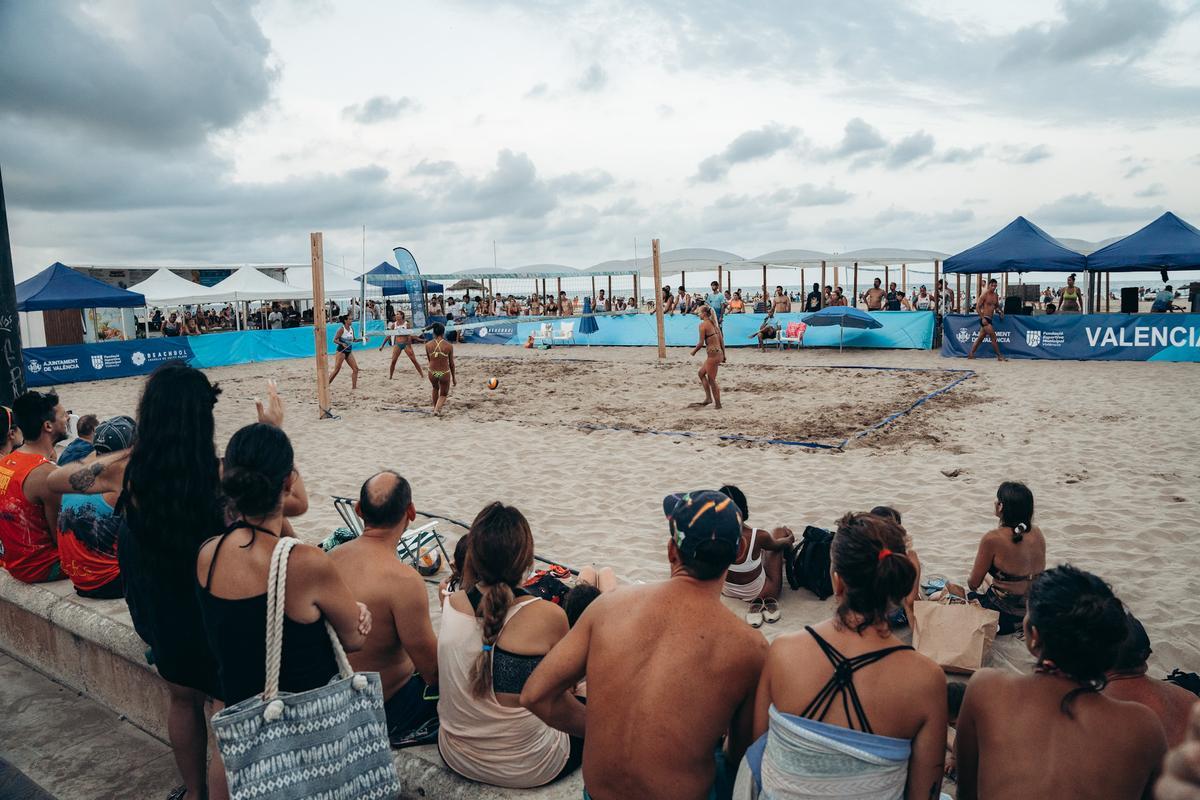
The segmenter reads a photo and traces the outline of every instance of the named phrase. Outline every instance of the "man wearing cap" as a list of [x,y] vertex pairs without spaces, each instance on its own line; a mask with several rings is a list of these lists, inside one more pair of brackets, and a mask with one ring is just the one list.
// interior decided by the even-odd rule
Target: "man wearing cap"
[[[59,551],[63,570],[71,579],[77,594],[84,597],[104,599],[119,598],[125,594],[118,564],[116,546],[120,518],[113,512],[117,502],[117,492],[94,494],[63,494],[58,522],[59,532]],[[134,420],[127,416],[118,416],[97,425],[93,439],[93,452],[80,461],[88,465],[105,455],[126,451],[132,446],[136,428]]]
[[[666,496],[663,503],[670,533],[666,548],[671,578],[654,584],[624,587],[597,598],[528,679],[521,697],[522,704],[552,726],[585,739],[583,761],[585,797],[601,800],[666,797],[703,799],[728,793],[734,771],[750,741],[754,695],[767,650],[766,640],[721,603],[720,596],[727,567],[739,557],[742,522],[737,507],[727,496],[713,490]],[[586,708],[569,691],[586,676],[588,694]]]

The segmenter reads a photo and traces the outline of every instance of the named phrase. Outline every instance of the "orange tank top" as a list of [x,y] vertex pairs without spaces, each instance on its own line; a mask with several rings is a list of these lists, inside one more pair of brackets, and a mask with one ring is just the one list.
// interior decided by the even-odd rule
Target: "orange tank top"
[[50,534],[44,510],[27,498],[23,490],[23,483],[31,471],[50,462],[42,456],[16,451],[5,457],[0,463],[0,544],[3,548],[3,560],[7,569],[14,578],[29,583],[45,580],[59,561],[59,554],[54,540]]

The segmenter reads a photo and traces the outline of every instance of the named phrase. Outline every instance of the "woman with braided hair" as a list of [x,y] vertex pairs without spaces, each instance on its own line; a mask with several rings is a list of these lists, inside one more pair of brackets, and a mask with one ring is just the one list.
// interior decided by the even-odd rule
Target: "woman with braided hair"
[[[1031,583],[1046,567],[1046,540],[1040,528],[1033,523],[1034,499],[1032,492],[1023,483],[1006,481],[998,487],[993,512],[1001,524],[982,537],[968,582],[969,599],[978,600],[982,606],[1000,613],[998,634],[1007,635],[1020,630],[1025,616],[1026,598]],[[989,575],[993,581],[985,589],[985,580]]]
[[529,524],[519,510],[493,501],[476,516],[468,533],[467,570],[476,583],[453,593],[444,604],[438,641],[439,703],[439,749],[445,762],[456,772],[472,780],[510,788],[530,788],[543,785],[579,767],[583,743],[547,725],[520,704],[520,694],[527,679],[549,650],[569,632],[566,614],[559,606],[524,593],[520,586],[533,563],[534,545]]
[[969,682],[958,720],[956,742],[958,798],[1061,798],[1121,800],[1148,797],[1167,748],[1163,728],[1154,712],[1140,704],[1115,700],[1101,693],[1127,632],[1125,608],[1102,579],[1066,564],[1039,574],[1030,587],[1024,624],[1025,645],[1037,662],[1033,675],[989,668],[976,673]]

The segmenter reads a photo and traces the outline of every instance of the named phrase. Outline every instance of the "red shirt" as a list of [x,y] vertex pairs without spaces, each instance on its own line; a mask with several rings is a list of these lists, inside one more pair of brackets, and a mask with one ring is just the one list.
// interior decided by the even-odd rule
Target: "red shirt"
[[59,555],[55,541],[51,535],[43,508],[27,498],[23,491],[23,484],[30,472],[44,464],[52,463],[40,455],[15,451],[0,461],[0,544],[3,548],[3,559],[5,566],[15,579],[30,583],[46,580],[59,561]]

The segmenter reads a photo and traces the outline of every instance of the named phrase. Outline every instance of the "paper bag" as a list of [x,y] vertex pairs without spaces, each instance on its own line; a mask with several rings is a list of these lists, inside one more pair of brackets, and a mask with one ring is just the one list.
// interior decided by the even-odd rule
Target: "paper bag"
[[945,598],[940,601],[918,601],[914,606],[913,645],[916,650],[932,659],[947,672],[969,674],[984,666],[998,630],[999,612],[982,608],[977,601],[963,602],[955,598]]

